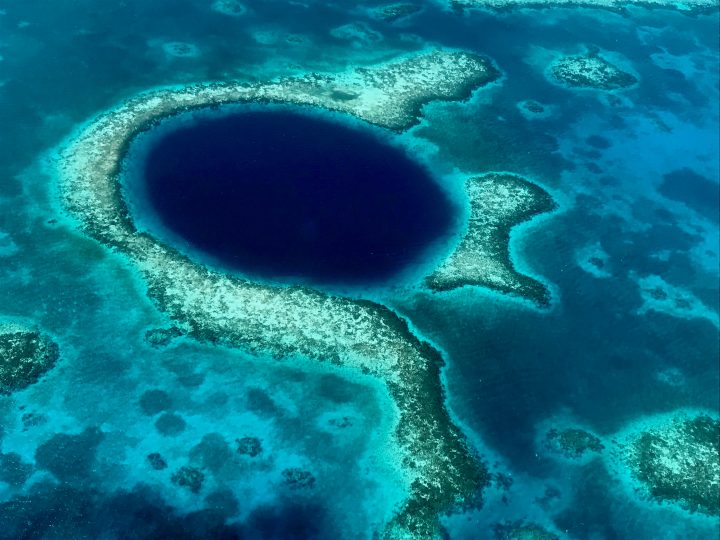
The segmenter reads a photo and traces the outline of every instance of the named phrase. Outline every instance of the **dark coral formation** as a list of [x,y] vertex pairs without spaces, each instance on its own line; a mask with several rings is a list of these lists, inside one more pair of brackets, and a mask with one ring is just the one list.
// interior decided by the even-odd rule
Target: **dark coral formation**
[[664,289],[659,286],[652,288],[647,290],[651,298],[662,301],[668,299],[668,293]]
[[232,458],[232,453],[228,444],[223,436],[217,433],[210,433],[205,435],[199,443],[191,449],[189,456],[192,462],[202,464],[203,468],[209,469],[213,473],[218,473],[228,460]]
[[524,104],[524,108],[528,111],[532,113],[536,113],[537,114],[542,113],[546,110],[541,104],[533,100],[527,100]]
[[237,447],[237,453],[251,457],[255,457],[259,455],[262,451],[262,443],[260,439],[255,437],[244,437],[236,439]]
[[546,433],[544,442],[546,448],[550,451],[561,455],[567,458],[579,458],[590,452],[600,453],[604,448],[604,446],[598,437],[582,429],[576,428],[557,429],[553,428]]
[[170,396],[164,391],[159,389],[152,389],[143,393],[139,401],[140,408],[145,415],[152,416],[168,409],[171,407],[172,403]]
[[204,473],[199,469],[192,466],[183,466],[174,473],[171,477],[171,481],[175,484],[189,490],[195,494],[199,493],[202,487],[205,477]]
[[78,434],[58,433],[37,447],[35,454],[35,461],[38,468],[46,470],[53,474],[59,481],[67,483],[83,482],[93,470],[98,446],[104,438],[104,433],[95,427],[90,427]]
[[378,7],[374,11],[375,16],[387,22],[393,22],[410,16],[418,12],[423,8],[418,4],[401,2]]
[[603,269],[605,266],[605,261],[602,259],[598,257],[590,257],[588,260],[589,263],[598,269]]
[[155,425],[156,429],[164,436],[173,437],[184,431],[186,424],[181,416],[171,413],[165,413],[156,420]]
[[49,336],[37,330],[17,324],[4,324],[0,322],[0,394],[8,394],[25,388],[36,382],[55,365],[59,357],[59,347]]
[[174,339],[183,335],[183,331],[174,325],[168,328],[162,328],[152,329],[145,332],[145,340],[154,347],[159,348],[169,345]]
[[167,468],[167,463],[164,458],[160,454],[155,452],[156,453],[150,453],[147,457],[148,462],[153,469],[158,471]]
[[287,468],[282,471],[283,482],[292,489],[314,488],[316,480],[311,472],[298,468]]
[[43,424],[47,421],[47,417],[41,413],[31,412],[22,414],[21,421],[23,425],[23,431],[25,431],[32,427],[38,426]]
[[4,482],[14,487],[21,487],[33,472],[33,466],[23,461],[22,456],[13,452],[7,454],[0,452],[0,482]]
[[344,416],[340,418],[332,418],[328,420],[328,424],[334,427],[341,428],[346,428],[352,426],[353,424],[352,420],[348,416]]
[[690,418],[673,421],[663,426],[643,432],[630,446],[630,466],[635,477],[646,486],[650,497],[657,500],[673,502],[692,512],[700,512],[716,516],[720,515],[720,421],[704,414]]

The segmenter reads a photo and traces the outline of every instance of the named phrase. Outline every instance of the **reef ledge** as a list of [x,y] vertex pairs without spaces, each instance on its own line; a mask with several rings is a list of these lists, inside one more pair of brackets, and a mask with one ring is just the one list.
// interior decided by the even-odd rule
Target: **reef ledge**
[[165,117],[195,109],[250,102],[310,105],[347,113],[375,125],[397,131],[405,130],[415,123],[423,105],[433,100],[467,99],[474,90],[498,78],[498,72],[486,58],[460,51],[433,51],[406,57],[371,68],[359,68],[335,75],[312,74],[265,83],[214,83],[151,91],[131,99],[102,114],[79,129],[59,150],[55,160],[61,203],[80,230],[128,259],[145,281],[149,298],[189,336],[205,342],[240,348],[264,358],[292,357],[300,362],[327,362],[349,372],[382,380],[397,407],[397,424],[392,435],[395,449],[387,456],[405,479],[407,496],[381,534],[386,538],[437,538],[442,535],[438,515],[462,504],[473,504],[488,481],[487,471],[447,412],[440,376],[443,360],[440,352],[411,331],[406,321],[388,308],[377,303],[334,296],[300,286],[283,287],[264,285],[211,271],[134,227],[119,185],[122,162],[132,138]]

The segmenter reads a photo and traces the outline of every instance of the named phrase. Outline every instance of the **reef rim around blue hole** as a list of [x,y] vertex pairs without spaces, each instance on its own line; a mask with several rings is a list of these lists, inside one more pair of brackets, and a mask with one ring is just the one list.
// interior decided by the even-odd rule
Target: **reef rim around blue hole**
[[268,106],[233,106],[217,110],[203,109],[167,118],[132,140],[121,173],[122,192],[137,227],[194,259],[221,271],[263,281],[326,287],[374,287],[392,283],[435,258],[456,231],[460,209],[425,165],[413,157],[386,132],[340,115],[292,107]]

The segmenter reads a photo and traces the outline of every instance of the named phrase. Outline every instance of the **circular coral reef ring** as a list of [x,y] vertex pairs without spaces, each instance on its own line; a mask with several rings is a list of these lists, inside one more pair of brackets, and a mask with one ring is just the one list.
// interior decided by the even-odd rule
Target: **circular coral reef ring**
[[384,383],[397,408],[392,462],[406,481],[407,496],[383,531],[386,538],[437,538],[441,532],[438,515],[458,504],[473,502],[488,480],[487,470],[472,453],[466,439],[448,415],[439,373],[444,361],[439,351],[411,331],[406,321],[385,306],[373,302],[334,296],[302,286],[271,286],[211,271],[135,227],[121,193],[118,180],[124,156],[135,135],[151,128],[160,119],[194,109],[249,102],[311,105],[346,113],[380,127],[401,132],[415,124],[424,104],[434,100],[459,100],[468,98],[473,91],[496,79],[499,73],[487,59],[471,53],[439,50],[412,55],[370,68],[360,68],[333,75],[314,74],[258,84],[216,83],[152,91],[136,97],[108,111],[81,127],[59,151],[56,160],[61,202],[83,232],[129,259],[147,284],[148,296],[194,339],[236,347],[265,358],[291,356],[310,362],[329,362],[351,374],[369,375]]
[[635,497],[639,494],[647,500],[675,507],[693,515],[693,519],[711,519],[715,524],[720,513],[720,420],[716,412],[683,409],[678,411],[638,419],[613,437],[613,448],[606,455],[608,469],[621,480],[628,493]]
[[16,322],[0,320],[0,395],[7,395],[26,388],[36,382],[55,365],[59,357],[59,348],[56,342],[48,335],[34,327]]

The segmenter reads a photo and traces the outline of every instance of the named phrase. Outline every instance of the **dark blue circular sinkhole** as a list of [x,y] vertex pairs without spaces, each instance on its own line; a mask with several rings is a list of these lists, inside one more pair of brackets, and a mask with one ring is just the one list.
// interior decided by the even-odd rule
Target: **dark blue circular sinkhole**
[[238,111],[215,116],[201,116],[163,134],[152,143],[141,167],[146,199],[165,228],[223,266],[247,274],[275,280],[292,279],[319,284],[356,284],[386,280],[413,263],[417,263],[431,244],[449,233],[454,221],[454,206],[422,166],[366,129],[290,110]]

